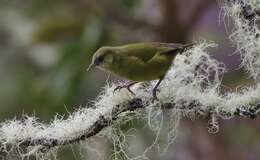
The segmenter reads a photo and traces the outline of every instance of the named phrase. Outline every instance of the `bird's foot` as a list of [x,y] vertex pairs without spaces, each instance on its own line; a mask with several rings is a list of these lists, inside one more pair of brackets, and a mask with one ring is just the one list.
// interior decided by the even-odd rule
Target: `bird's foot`
[[162,81],[164,79],[160,78],[158,82],[156,84],[152,91],[153,95],[152,103],[153,102],[154,104],[155,101],[159,101],[158,97],[157,96],[157,92],[158,90],[159,92],[158,87]]
[[114,93],[117,91],[119,91],[124,88],[126,88],[132,95],[136,95],[135,94],[131,89],[130,87],[138,82],[134,82],[129,84],[124,85],[120,85],[115,88],[113,92]]
[[154,88],[152,92],[153,94],[152,102],[154,103],[155,101],[159,101],[159,97],[158,99],[157,94],[158,89],[156,88]]

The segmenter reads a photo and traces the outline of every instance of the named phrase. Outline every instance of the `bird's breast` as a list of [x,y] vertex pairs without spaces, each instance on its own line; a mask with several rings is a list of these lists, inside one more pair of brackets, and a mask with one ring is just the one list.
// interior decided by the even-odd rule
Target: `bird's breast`
[[145,62],[137,60],[125,60],[120,63],[117,64],[119,65],[113,65],[113,66],[109,68],[109,71],[118,76],[122,78],[127,79],[133,81],[149,81],[157,79],[164,77],[172,63],[173,58],[169,57],[165,57],[163,58],[158,60],[158,59]]

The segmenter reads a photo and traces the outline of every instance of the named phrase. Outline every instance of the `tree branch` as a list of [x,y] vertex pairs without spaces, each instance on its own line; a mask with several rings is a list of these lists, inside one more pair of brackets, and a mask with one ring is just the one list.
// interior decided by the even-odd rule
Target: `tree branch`
[[[54,139],[44,139],[46,138],[36,139],[31,138],[24,140],[19,140],[21,141],[16,143],[18,143],[20,147],[41,146],[43,151],[57,146],[61,146],[73,144],[78,143],[83,140],[90,138],[98,134],[102,130],[111,125],[115,121],[119,118],[120,114],[131,111],[134,111],[138,109],[143,109],[147,106],[142,105],[144,104],[142,99],[136,98],[130,100],[126,106],[119,106],[121,105],[116,106],[112,112],[112,118],[105,118],[104,116],[100,116],[98,120],[89,128],[80,134],[75,137],[69,138],[64,140]],[[213,115],[216,117],[230,117],[233,113],[229,113],[224,110],[219,110],[219,113],[212,113],[215,111],[209,107],[209,110],[200,110],[201,104],[195,101],[193,103],[189,103],[186,107],[184,101],[182,107],[178,107],[173,103],[169,103],[161,104],[161,109],[166,110],[175,109],[180,111],[178,112],[192,112],[198,117],[210,117]],[[243,118],[247,118],[254,119],[260,112],[260,102],[255,106],[245,106],[237,107],[234,113],[235,116]]]
[[129,101],[127,106],[125,107],[118,105],[113,109],[111,118],[105,118],[104,116],[100,116],[95,123],[86,130],[80,134],[76,137],[71,137],[73,138],[63,140],[61,141],[57,139],[36,139],[30,138],[26,140],[20,140],[22,141],[18,144],[21,146],[26,146],[24,147],[32,146],[36,146],[38,145],[43,146],[49,148],[57,146],[69,145],[70,144],[77,143],[81,141],[96,135],[97,134],[103,129],[112,124],[112,122],[117,120],[119,115],[122,113],[135,110],[143,107],[141,99],[134,99],[130,101]]

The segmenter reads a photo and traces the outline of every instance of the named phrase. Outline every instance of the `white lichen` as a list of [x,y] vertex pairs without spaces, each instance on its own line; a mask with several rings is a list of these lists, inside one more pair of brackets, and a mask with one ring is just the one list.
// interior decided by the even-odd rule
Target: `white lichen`
[[[235,51],[241,55],[242,62],[241,66],[246,68],[246,69],[254,79],[259,79],[260,73],[260,53],[259,55],[260,49],[260,36],[259,23],[260,17],[256,13],[255,17],[251,18],[250,17],[246,18],[245,16],[247,16],[260,9],[260,5],[259,0],[237,0],[236,2],[229,4],[223,6],[224,10],[227,15],[232,19],[234,23],[234,27],[231,36],[230,34],[230,39],[235,43],[237,47],[237,51]],[[243,3],[243,5],[240,4]]]
[[[23,141],[30,139],[37,139],[50,140],[57,139],[61,144],[63,141],[67,141],[79,136],[89,128],[102,116],[106,117],[110,117],[113,109],[117,104],[121,104],[125,102],[125,100],[130,98],[129,93],[123,91],[117,94],[113,94],[113,86],[108,85],[97,99],[93,108],[83,108],[79,109],[73,113],[66,119],[61,116],[55,116],[53,122],[49,125],[40,123],[33,117],[25,117],[24,120],[12,120],[1,123],[0,134],[0,138],[1,150],[6,152],[10,152],[9,145],[14,145],[14,147],[19,147],[19,143],[23,143]],[[25,153],[20,153],[22,157],[29,154],[27,153],[36,154],[42,152],[40,146],[29,147]]]

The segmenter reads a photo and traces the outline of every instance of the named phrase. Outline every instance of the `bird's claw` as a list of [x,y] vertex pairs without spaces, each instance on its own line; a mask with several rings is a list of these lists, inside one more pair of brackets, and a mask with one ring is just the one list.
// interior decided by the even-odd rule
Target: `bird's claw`
[[113,91],[114,94],[116,91],[120,91],[123,87],[121,86],[117,86]]
[[125,88],[133,95],[135,95],[135,93],[129,88],[133,85],[131,84],[129,85],[118,86],[114,89],[113,93],[117,92],[115,91],[119,91],[124,88]]
[[158,98],[157,96],[153,96],[152,101],[153,103],[160,100]]
[[155,88],[156,89],[153,89],[152,93],[153,91],[153,96],[152,100],[153,104],[155,101],[159,101],[159,98],[157,96],[157,91],[159,91],[159,90]]

